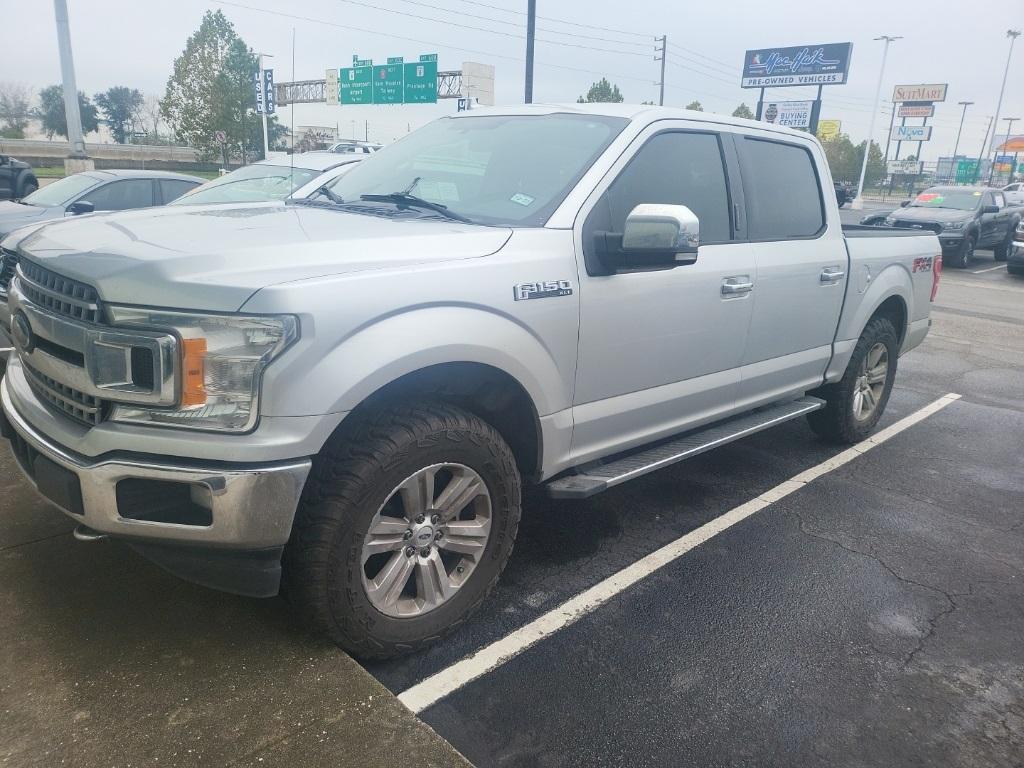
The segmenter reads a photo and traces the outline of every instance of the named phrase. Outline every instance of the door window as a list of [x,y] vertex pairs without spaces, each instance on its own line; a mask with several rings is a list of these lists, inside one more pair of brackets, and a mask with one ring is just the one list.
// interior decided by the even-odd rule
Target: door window
[[161,179],[159,182],[162,198],[162,202],[165,204],[169,203],[197,186],[195,182],[173,179]]
[[745,137],[738,144],[748,218],[749,239],[754,240],[777,240],[815,237],[824,229],[825,217],[819,182],[811,155],[804,147],[771,140]]
[[153,206],[153,186],[150,179],[131,179],[109,183],[83,196],[82,200],[92,203],[96,211],[115,211]]
[[701,244],[729,242],[732,238],[729,195],[724,164],[719,139],[715,133],[666,132],[655,135],[645,143],[606,191],[589,216],[584,227],[584,245],[590,247],[594,232],[603,231],[622,233],[627,215],[639,204],[651,203],[687,205],[698,218]]

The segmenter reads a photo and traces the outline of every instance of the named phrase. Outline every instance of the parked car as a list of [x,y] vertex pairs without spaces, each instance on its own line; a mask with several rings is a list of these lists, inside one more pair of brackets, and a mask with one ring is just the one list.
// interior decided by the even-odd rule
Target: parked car
[[1007,269],[1010,274],[1024,276],[1024,220],[1016,228],[1014,240],[1007,261]]
[[1016,182],[1007,185],[1001,189],[1009,205],[1019,205],[1024,206],[1024,182]]
[[371,154],[383,148],[382,144],[355,140],[345,140],[334,143],[330,146],[327,151],[339,154]]
[[814,431],[827,440],[851,444],[870,435],[887,405],[900,356],[924,340],[940,273],[939,243],[933,232],[841,226],[838,206],[819,184],[830,174],[821,144],[809,133],[717,115],[663,108],[576,104],[475,110],[435,121],[372,156],[313,198],[257,206],[173,207],[48,225],[18,243],[19,269],[9,286],[16,346],[2,389],[2,429],[27,477],[79,525],[79,538],[119,537],[172,572],[206,585],[257,597],[285,592],[334,642],[363,657],[387,657],[424,647],[461,625],[485,599],[509,558],[519,525],[523,484],[535,484],[556,498],[583,498],[774,424],[807,416]]
[[1008,256],[1015,229],[1024,214],[1024,207],[1009,205],[1002,191],[988,188],[963,186],[947,187],[927,188],[911,201],[903,203],[903,208],[890,213],[885,220],[886,226],[932,231],[938,235],[944,255],[949,253],[951,265],[964,268],[970,265],[976,248],[993,248],[996,261],[1005,261]]
[[309,152],[284,158],[273,158],[238,168],[193,190],[175,201],[173,205],[188,205],[280,201],[292,196],[303,197],[308,196],[325,184],[350,169],[363,158],[354,156],[344,157],[325,152]]
[[837,203],[840,208],[847,203],[852,201],[856,196],[856,186],[844,182],[834,181],[833,184],[836,197]]
[[866,215],[861,218],[859,224],[867,226],[881,226],[885,224],[885,220],[893,211],[876,211]]
[[0,202],[0,238],[17,228],[25,225],[98,211],[117,211],[162,205],[170,202],[205,181],[199,177],[162,171],[122,170],[94,170],[68,176],[39,189],[17,202]]
[[29,164],[7,155],[0,154],[0,200],[12,199],[16,200],[27,196],[34,192],[39,186],[38,181]]

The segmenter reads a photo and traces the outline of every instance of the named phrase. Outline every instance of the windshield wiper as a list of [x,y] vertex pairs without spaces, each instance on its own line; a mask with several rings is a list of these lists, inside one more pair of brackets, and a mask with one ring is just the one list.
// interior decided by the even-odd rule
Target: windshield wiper
[[429,201],[405,191],[386,194],[366,194],[360,195],[360,200],[372,202],[390,202],[399,207],[420,208],[440,214],[446,218],[464,223],[473,223],[471,219],[449,210],[446,205]]
[[335,193],[326,186],[323,186],[316,191],[316,196],[322,195],[328,198],[332,202],[336,204],[344,204],[345,200],[340,196]]

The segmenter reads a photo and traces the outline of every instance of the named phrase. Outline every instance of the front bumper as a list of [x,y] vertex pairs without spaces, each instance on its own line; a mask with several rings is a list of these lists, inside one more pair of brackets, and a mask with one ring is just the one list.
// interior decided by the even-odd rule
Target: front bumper
[[938,236],[943,252],[959,251],[963,247],[964,239],[964,234],[962,233],[943,233]]
[[1016,266],[1024,266],[1024,242],[1014,241],[1013,245],[1009,252],[1007,260],[1009,264]]
[[[6,377],[0,385],[0,431],[10,442],[19,466],[40,493],[76,522],[98,532],[125,539],[165,567],[191,580],[242,594],[275,594],[280,577],[279,554],[289,537],[297,505],[312,462],[307,458],[274,463],[234,464],[226,462],[198,462],[132,454],[90,459],[54,442],[33,427],[14,407]],[[259,561],[260,583],[247,586],[243,575],[254,556]]]

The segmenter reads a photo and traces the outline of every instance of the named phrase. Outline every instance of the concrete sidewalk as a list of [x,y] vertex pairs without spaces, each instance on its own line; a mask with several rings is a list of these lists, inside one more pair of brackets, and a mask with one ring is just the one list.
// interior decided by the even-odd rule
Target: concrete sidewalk
[[220,594],[177,581],[117,542],[78,543],[71,538],[72,523],[38,499],[19,473],[4,443],[0,448],[0,766],[304,766],[468,766],[464,759],[346,654],[302,631],[283,600],[253,600]]

